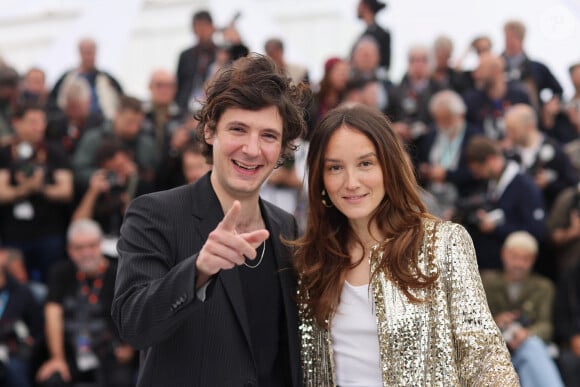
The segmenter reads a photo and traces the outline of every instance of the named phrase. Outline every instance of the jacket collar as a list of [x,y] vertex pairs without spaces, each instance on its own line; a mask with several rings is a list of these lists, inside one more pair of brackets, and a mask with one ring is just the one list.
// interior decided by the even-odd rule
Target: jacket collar
[[[260,199],[259,204],[266,227],[269,231],[275,257],[280,275],[281,296],[288,322],[289,337],[290,343],[298,342],[296,325],[292,321],[297,316],[296,307],[293,298],[295,287],[295,278],[293,270],[291,270],[288,250],[279,239],[283,232],[287,238],[294,238],[295,230],[289,230],[282,224],[282,220],[274,210],[274,206]],[[206,241],[209,235],[223,218],[224,214],[222,207],[210,181],[211,171],[191,186],[192,215],[198,220],[195,222],[202,241]],[[242,283],[237,269],[219,271],[215,279],[222,284],[226,294],[229,299],[237,317],[252,354],[251,339],[247,312],[244,301]],[[295,360],[297,362],[298,350],[296,347],[296,353]]]

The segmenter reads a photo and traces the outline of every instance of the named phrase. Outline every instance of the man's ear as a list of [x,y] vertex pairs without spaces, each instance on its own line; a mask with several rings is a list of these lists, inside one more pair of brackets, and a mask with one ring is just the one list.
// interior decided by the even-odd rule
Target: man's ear
[[209,128],[207,124],[206,124],[204,128],[204,139],[207,144],[212,145],[213,145],[214,140],[215,136],[215,131],[213,131]]

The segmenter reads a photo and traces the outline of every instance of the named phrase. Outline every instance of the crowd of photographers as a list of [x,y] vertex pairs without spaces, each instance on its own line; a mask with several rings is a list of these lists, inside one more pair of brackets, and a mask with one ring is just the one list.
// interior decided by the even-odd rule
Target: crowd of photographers
[[[249,52],[233,23],[221,31],[226,45],[214,44],[216,29],[208,11],[195,12],[191,25],[198,43],[180,54],[176,73],[161,69],[150,74],[149,97],[145,101],[123,94],[122,83],[96,66],[97,42],[87,38],[78,43],[79,63],[47,90],[43,69],[35,67],[20,75],[5,62],[0,67],[0,381],[8,386],[133,385],[138,360],[133,349],[119,340],[109,316],[114,281],[116,244],[126,206],[136,196],[193,182],[209,170],[195,135],[194,113],[203,97],[203,88],[220,67]],[[464,224],[472,236],[491,309],[505,336],[523,385],[580,385],[580,287],[577,283],[580,262],[580,63],[570,65],[569,72],[575,95],[564,101],[562,86],[545,65],[524,53],[525,25],[515,20],[504,24],[505,47],[497,51],[486,36],[475,38],[470,48],[479,58],[476,68],[465,70],[459,61],[451,64],[453,45],[449,37],[437,37],[432,46],[418,45],[409,48],[405,75],[399,82],[389,79],[390,34],[373,19],[385,4],[363,0],[358,5],[359,16],[368,25],[348,56],[329,58],[324,64],[323,79],[312,86],[314,97],[306,115],[312,132],[323,115],[341,103],[365,103],[386,113],[408,151],[428,206],[435,215]],[[307,206],[304,193],[304,159],[308,145],[308,133],[301,140],[295,159],[277,169],[263,188],[263,197],[294,213],[301,225]],[[264,51],[296,82],[310,82],[306,67],[285,61],[283,41],[274,37],[265,42]],[[545,379],[534,376],[534,367]]]

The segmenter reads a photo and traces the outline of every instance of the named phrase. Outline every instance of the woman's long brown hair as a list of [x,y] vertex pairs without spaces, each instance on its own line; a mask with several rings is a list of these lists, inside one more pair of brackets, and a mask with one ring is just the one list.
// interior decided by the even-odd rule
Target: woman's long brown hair
[[[347,273],[353,266],[349,254],[348,245],[354,243],[362,244],[351,228],[348,219],[333,206],[329,208],[322,204],[323,175],[324,157],[330,139],[337,129],[345,126],[358,131],[365,135],[373,144],[382,169],[385,192],[385,196],[371,217],[368,228],[374,220],[388,242],[381,244],[382,258],[372,276],[383,271],[401,289],[411,302],[421,301],[412,294],[412,290],[426,288],[436,280],[438,274],[428,275],[421,271],[418,265],[418,254],[423,236],[422,220],[429,216],[418,192],[418,186],[406,152],[387,118],[376,109],[360,105],[334,109],[323,119],[313,133],[309,148],[307,160],[309,190],[308,194],[309,206],[305,235],[292,243],[296,249],[294,265],[301,278],[299,301],[306,304],[319,325],[326,327],[329,319],[339,303],[341,289]],[[330,201],[326,195],[326,203]]]

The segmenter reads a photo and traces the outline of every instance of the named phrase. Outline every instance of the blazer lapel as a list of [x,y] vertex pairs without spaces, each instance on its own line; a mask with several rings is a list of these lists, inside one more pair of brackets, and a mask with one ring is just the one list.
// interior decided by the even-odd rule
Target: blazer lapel
[[[197,224],[202,243],[205,243],[209,235],[217,226],[224,216],[223,210],[215,193],[211,185],[209,177],[211,173],[208,173],[197,183],[192,186],[193,216],[198,218]],[[240,277],[237,268],[229,270],[222,270],[215,276],[214,280],[221,283],[236,315],[241,327],[253,357],[247,313],[243,296],[243,291]]]

